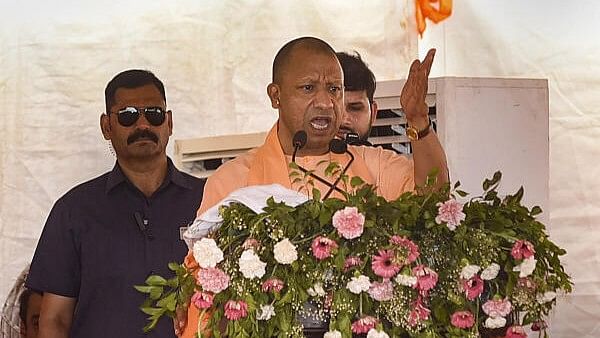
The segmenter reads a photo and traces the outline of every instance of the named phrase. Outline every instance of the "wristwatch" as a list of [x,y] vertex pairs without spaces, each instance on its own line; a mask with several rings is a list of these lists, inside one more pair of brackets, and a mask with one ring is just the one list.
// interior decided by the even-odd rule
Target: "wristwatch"
[[410,141],[416,141],[423,138],[428,135],[431,129],[431,121],[429,118],[429,122],[428,124],[424,129],[420,130],[418,130],[413,126],[408,125],[406,129],[406,134]]

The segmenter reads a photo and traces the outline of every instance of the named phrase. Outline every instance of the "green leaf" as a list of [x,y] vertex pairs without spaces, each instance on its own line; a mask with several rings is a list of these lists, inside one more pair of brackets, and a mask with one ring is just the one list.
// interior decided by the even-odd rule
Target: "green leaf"
[[146,279],[145,283],[149,285],[156,286],[166,286],[167,284],[167,280],[164,278],[158,275],[151,275]]
[[148,307],[143,307],[142,306],[141,311],[151,316],[160,315],[162,315],[165,311],[166,310],[162,308]]

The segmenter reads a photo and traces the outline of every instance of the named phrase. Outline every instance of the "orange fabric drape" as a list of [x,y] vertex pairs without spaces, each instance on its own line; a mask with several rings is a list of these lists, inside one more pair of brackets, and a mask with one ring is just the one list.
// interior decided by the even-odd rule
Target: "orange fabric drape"
[[[426,23],[425,19],[427,18],[436,23],[437,23],[449,17],[452,13],[452,0],[415,0],[416,13],[417,29],[421,37],[426,28]],[[431,4],[439,2],[439,4],[436,8]]]

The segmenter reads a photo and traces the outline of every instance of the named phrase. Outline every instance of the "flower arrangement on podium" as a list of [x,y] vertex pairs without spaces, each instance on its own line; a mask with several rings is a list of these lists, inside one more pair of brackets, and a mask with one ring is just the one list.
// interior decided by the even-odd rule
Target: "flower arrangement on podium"
[[242,203],[232,203],[219,209],[222,221],[219,227],[193,244],[193,253],[198,265],[193,267],[172,263],[176,276],[168,280],[158,276],[151,276],[138,290],[149,295],[141,309],[150,316],[147,331],[164,315],[174,316],[176,306],[191,304],[200,309],[204,324],[198,331],[199,337],[208,332],[216,338],[224,334],[230,337],[303,337],[303,321],[308,319],[325,323],[325,338],[342,337],[364,334],[369,337],[478,337],[495,328],[507,337],[526,337],[525,326],[545,333],[547,315],[556,304],[558,294],[571,292],[572,283],[558,258],[566,253],[549,239],[543,224],[535,219],[542,210],[538,207],[528,208],[522,205],[523,189],[502,198],[497,192],[501,176],[499,172],[483,183],[484,194],[471,198],[456,185],[433,190],[431,177],[429,183],[415,193],[405,193],[396,200],[388,201],[376,195],[375,190],[358,178],[344,179],[347,193],[344,200],[331,198],[321,201],[319,191],[313,190],[311,199],[294,207],[270,198],[262,212],[255,212]]

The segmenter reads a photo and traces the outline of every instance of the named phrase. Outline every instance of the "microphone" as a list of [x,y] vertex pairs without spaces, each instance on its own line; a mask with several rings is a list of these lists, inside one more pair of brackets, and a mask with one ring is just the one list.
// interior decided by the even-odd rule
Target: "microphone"
[[347,153],[350,157],[350,161],[346,165],[338,177],[329,190],[324,196],[323,199],[327,199],[334,189],[340,191],[337,185],[344,175],[353,161],[354,161],[354,157],[352,153],[348,151],[346,142],[338,139],[332,139],[330,142],[330,151],[336,154],[340,154]]
[[304,130],[300,130],[294,134],[292,142],[294,147],[293,155],[292,158],[292,162],[295,163],[295,158],[298,150],[302,148],[306,145],[307,141],[307,134]]
[[143,234],[150,240],[154,240],[154,237],[148,224],[148,220],[142,218],[141,213],[137,211],[134,214],[134,218],[138,227]]
[[334,186],[326,180],[316,175],[311,171],[309,171],[301,166],[296,162],[296,157],[297,151],[304,147],[307,142],[307,133],[303,130],[299,130],[301,131],[296,132],[293,137],[292,142],[294,149],[292,157],[292,161],[304,174],[308,174],[311,177],[317,180],[327,186],[331,189],[334,189],[343,194],[342,190]]
[[366,140],[362,140],[358,134],[354,132],[350,132],[345,135],[345,139],[344,141],[349,145],[361,145],[372,146],[372,144]]

